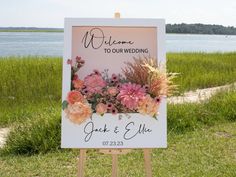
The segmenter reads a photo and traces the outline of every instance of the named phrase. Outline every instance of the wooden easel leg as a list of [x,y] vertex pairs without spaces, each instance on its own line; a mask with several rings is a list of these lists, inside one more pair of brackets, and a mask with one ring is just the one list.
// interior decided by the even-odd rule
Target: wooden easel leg
[[116,154],[112,154],[112,177],[118,177],[118,155]]
[[78,177],[84,177],[84,169],[86,158],[86,151],[88,150],[84,149],[80,149],[79,161],[78,168]]
[[144,157],[144,163],[146,175],[146,177],[152,177],[152,173],[151,158],[151,149],[143,149]]

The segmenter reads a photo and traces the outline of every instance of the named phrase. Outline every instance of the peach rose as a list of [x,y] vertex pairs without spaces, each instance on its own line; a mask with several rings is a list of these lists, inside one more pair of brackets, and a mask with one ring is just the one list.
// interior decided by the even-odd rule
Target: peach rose
[[69,104],[74,104],[76,102],[84,102],[85,99],[82,94],[78,91],[70,91],[67,96],[67,100]]
[[81,89],[83,86],[84,82],[82,80],[78,79],[76,80],[74,80],[72,81],[74,88],[79,89]]
[[146,97],[145,95],[145,98],[139,101],[138,112],[145,115],[155,116],[157,113],[159,105],[158,105],[154,99],[149,96],[151,95],[147,95]]
[[102,115],[107,112],[107,106],[105,104],[101,103],[99,103],[98,105],[97,103],[96,109],[96,113]]
[[87,103],[75,102],[77,103],[71,104],[73,105],[68,105],[68,106],[65,110],[65,112],[67,116],[67,118],[71,121],[76,124],[80,124],[84,122],[86,120],[91,117],[92,113],[92,110],[89,104]]
[[118,94],[118,89],[115,87],[109,87],[107,90],[108,94],[112,96],[114,96]]

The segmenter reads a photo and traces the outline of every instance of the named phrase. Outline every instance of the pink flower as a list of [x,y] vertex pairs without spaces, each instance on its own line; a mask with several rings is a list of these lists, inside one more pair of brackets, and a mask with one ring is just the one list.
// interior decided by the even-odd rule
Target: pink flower
[[112,103],[107,103],[107,110],[111,110],[114,106]]
[[119,83],[115,86],[119,89],[121,86],[121,84]]
[[96,109],[96,113],[102,115],[107,112],[107,105],[103,104],[104,103],[99,103],[98,105],[97,103]]
[[112,96],[114,96],[118,94],[118,89],[115,87],[109,87],[107,90],[108,94]]
[[160,105],[161,99],[161,97],[155,97],[154,99],[158,105],[159,103]]
[[78,80],[79,78],[77,74],[74,74],[73,76],[73,80]]
[[77,56],[75,62],[76,60],[77,66],[77,68],[81,68],[85,63],[85,61],[80,58],[82,57]]
[[72,65],[72,60],[71,59],[67,59],[67,63],[68,65]]
[[81,57],[77,56],[76,57],[76,61],[79,62],[81,61]]
[[115,115],[119,112],[118,111],[116,108],[113,108],[111,111],[112,114]]
[[82,59],[79,63],[82,65],[86,64],[85,63],[84,59],[83,61]]
[[75,91],[70,91],[67,96],[67,100],[69,104],[73,104],[77,102],[84,102],[85,99],[82,94],[78,91],[77,91],[73,90]]
[[138,106],[139,101],[142,100],[145,95],[146,95],[145,90],[142,86],[137,84],[126,83],[122,85],[120,89],[120,92],[117,97],[121,102],[121,104],[132,110],[137,108]]
[[119,78],[116,74],[112,74],[112,79],[115,83],[116,82],[120,79]]
[[143,86],[146,91],[148,91],[149,87],[149,85],[145,85]]
[[93,74],[91,75],[89,75],[85,77],[84,82],[85,87],[86,85],[86,89],[89,93],[93,94],[91,93],[100,93],[105,86],[106,86],[106,82],[103,79],[101,75]]
[[99,75],[101,75],[101,73],[97,70],[95,69],[93,70],[94,74]]

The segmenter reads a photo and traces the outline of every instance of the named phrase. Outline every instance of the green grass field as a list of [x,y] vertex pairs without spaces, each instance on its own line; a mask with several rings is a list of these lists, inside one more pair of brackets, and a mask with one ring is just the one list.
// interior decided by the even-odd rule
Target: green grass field
[[[179,134],[169,133],[168,138],[168,149],[157,149],[153,151],[152,156],[153,177],[171,177],[175,176],[180,177],[184,176],[191,177],[214,177],[218,176],[223,177],[232,177],[236,176],[235,168],[236,168],[235,150],[236,142],[235,138],[236,134],[236,123],[226,123],[213,126],[209,128],[203,128],[196,131]],[[3,155],[0,159],[0,176],[14,177],[23,176],[40,176],[44,177],[51,176],[65,177],[72,176],[76,176],[77,168],[77,162],[78,150],[72,150],[70,151],[57,151],[44,154],[39,154],[31,156],[19,155]],[[119,157],[119,175],[122,177],[143,177],[144,173],[143,156],[141,150],[135,150],[130,154]],[[90,150],[88,156],[85,174],[86,177],[106,177],[111,176],[111,156],[98,154],[95,150]]]
[[[37,57],[29,56],[27,57],[16,57],[0,58],[0,127],[11,127],[12,130],[7,141],[7,144],[4,149],[0,150],[0,176],[76,176],[78,150],[60,150],[60,143],[61,84],[62,63],[62,59],[58,57]],[[154,177],[190,176],[197,177],[217,177],[215,176],[231,177],[236,176],[236,132],[236,90],[225,91],[214,96],[208,101],[198,104],[168,105],[168,149],[157,149],[153,150],[152,157],[153,171]],[[227,53],[223,54],[217,53],[208,54],[204,53],[172,53],[167,55],[168,60],[167,65],[168,71],[180,73],[179,77],[175,79],[175,83],[179,85],[179,94],[189,90],[193,90],[199,88],[204,88],[232,83],[236,81],[236,53]],[[144,176],[143,165],[143,156],[140,149],[125,156],[120,156],[119,161],[119,173],[121,177],[140,177]],[[98,154],[95,150],[90,150],[86,168],[86,176],[90,177],[111,176],[111,156]]]

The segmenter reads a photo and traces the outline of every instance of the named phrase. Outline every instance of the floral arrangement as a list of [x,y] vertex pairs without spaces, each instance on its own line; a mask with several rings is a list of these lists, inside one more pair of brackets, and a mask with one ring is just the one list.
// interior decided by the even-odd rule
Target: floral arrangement
[[81,67],[85,66],[85,61],[77,56],[75,61],[75,65],[72,66],[72,61],[68,59],[68,64],[70,64],[72,73],[71,84],[71,90],[68,94],[66,100],[64,100],[62,105],[67,117],[74,123],[80,124],[92,116],[93,112],[102,116],[103,114],[108,113],[114,114],[121,113],[139,113],[156,118],[158,113],[158,109],[163,97],[172,92],[174,87],[171,81],[174,75],[166,74],[165,69],[159,66],[154,58],[134,58],[133,62],[127,62],[125,67],[122,69],[123,75],[119,74],[113,74],[109,77],[108,69],[102,72],[95,70],[90,74],[86,76],[83,81],[79,78],[77,73]]

